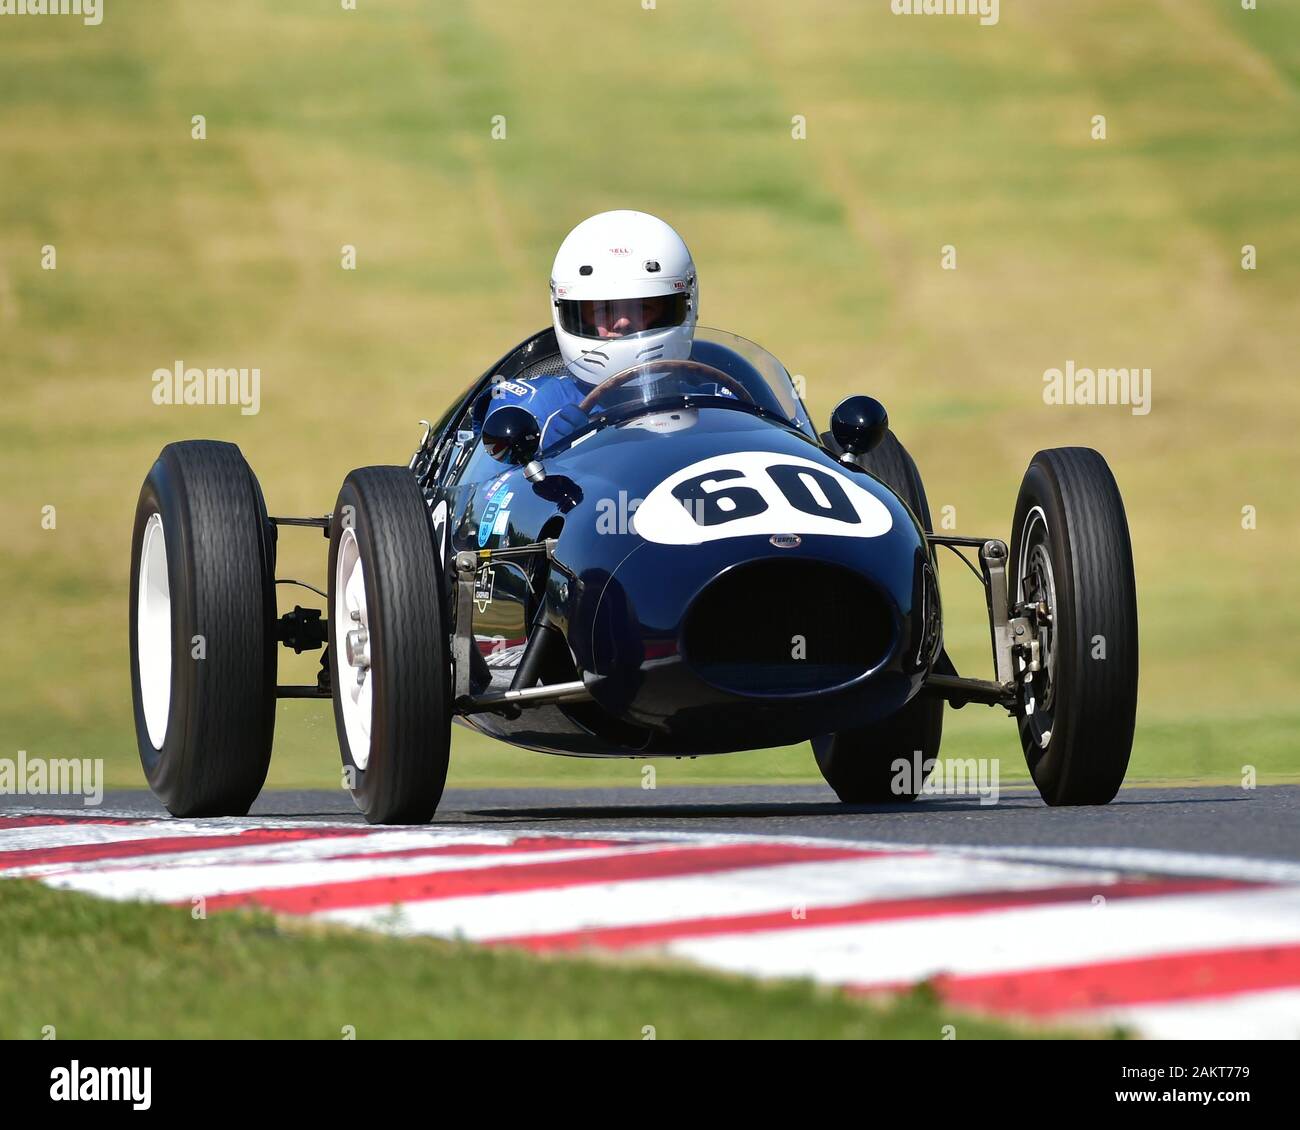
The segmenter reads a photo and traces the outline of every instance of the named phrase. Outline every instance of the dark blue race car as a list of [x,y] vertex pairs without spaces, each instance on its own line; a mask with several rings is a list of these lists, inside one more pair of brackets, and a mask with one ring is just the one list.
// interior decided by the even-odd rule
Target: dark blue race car
[[[269,518],[258,482],[236,446],[205,440],[166,446],[142,486],[132,547],[131,658],[138,744],[148,782],[172,813],[188,816],[244,814],[265,782],[278,697],[332,698],[346,781],[369,821],[420,823],[432,817],[444,788],[453,719],[507,742],[549,753],[596,757],[692,756],[808,742],[829,785],[848,804],[912,800],[930,766],[939,753],[944,704],[989,703],[1014,715],[1033,778],[1048,804],[1103,804],[1116,794],[1128,765],[1136,706],[1137,626],[1131,547],[1120,493],[1102,456],[1083,447],[1038,451],[1024,476],[1008,541],[933,533],[922,479],[875,399],[845,399],[819,435],[783,365],[760,347],[734,335],[699,328],[689,358],[634,365],[587,391],[560,429],[530,410],[524,391],[567,378],[551,329],[528,339],[487,370],[426,434],[407,466],[364,467],[347,475],[331,515]],[[985,591],[994,657],[992,679],[960,678],[945,652],[936,556],[941,545],[961,556]],[[276,536],[287,526],[320,527],[329,540],[327,608],[277,609]],[[279,647],[324,650],[316,685],[277,686]]]

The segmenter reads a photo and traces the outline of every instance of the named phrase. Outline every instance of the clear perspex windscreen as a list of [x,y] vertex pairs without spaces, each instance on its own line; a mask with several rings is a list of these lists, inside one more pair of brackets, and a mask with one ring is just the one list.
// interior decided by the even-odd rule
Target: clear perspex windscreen
[[[809,434],[815,434],[787,371],[778,359],[755,343],[728,332],[706,327],[695,327],[689,365],[671,362],[649,362],[636,368],[630,379],[621,379],[629,368],[598,378],[578,361],[571,368],[573,376],[589,389],[603,388],[593,408],[608,410],[629,406],[638,402],[649,404],[680,396],[711,397],[715,405],[747,403],[783,419]],[[575,318],[623,313],[627,311],[590,309],[586,313],[574,309]],[[592,350],[600,350],[599,339],[592,342]],[[574,307],[594,305],[589,303],[572,303]],[[561,302],[561,318],[568,316]],[[669,295],[662,298],[671,299],[685,296]]]

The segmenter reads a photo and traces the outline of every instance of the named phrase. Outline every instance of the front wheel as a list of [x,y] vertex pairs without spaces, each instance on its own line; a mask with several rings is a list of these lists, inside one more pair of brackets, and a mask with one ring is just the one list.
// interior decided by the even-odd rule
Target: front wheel
[[237,446],[217,441],[187,441],[167,444],[151,468],[139,495],[133,534],[130,601],[130,652],[135,726],[142,765],[150,787],[174,816],[244,816],[257,796],[268,772],[275,718],[277,653],[274,581],[275,537],[257,480]]
[[1014,609],[1037,623],[1038,656],[1018,653],[1018,725],[1026,760],[1041,797],[1050,805],[1104,805],[1115,796],[1125,776],[1133,739],[1138,677],[1138,641],[1135,584],[1129,529],[1118,487],[1103,457],[1089,448],[1057,448],[1037,452],[1025,474],[1015,509],[1009,565],[1010,601]]
[[[941,744],[944,703],[939,697],[916,697],[890,718],[813,739],[815,760],[825,780],[845,804],[895,803],[916,800],[936,762]],[[910,508],[926,533],[932,532],[931,517],[924,487],[914,460],[893,433],[888,431],[878,446],[856,460],[859,465],[885,483]],[[900,773],[899,759],[909,768]]]
[[408,468],[380,466],[353,470],[343,483],[331,521],[329,564],[329,635],[335,720],[346,780],[357,805],[371,824],[423,824],[432,817],[443,792],[449,757],[451,710],[448,643],[443,627],[438,563],[432,524],[422,493]]
[[934,708],[936,699],[917,696],[893,715],[875,723],[816,738],[812,742],[816,762],[824,778],[842,802],[849,804],[876,804],[910,802],[919,796],[936,762],[942,731],[942,713]]

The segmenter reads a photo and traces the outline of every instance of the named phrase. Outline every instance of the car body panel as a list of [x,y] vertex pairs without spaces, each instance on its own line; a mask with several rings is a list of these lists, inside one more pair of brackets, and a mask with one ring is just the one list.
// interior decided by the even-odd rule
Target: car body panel
[[[786,744],[888,716],[916,695],[942,643],[926,608],[938,600],[929,548],[913,514],[888,487],[863,470],[838,460],[815,439],[804,412],[796,424],[709,397],[690,397],[582,431],[544,457],[545,478],[531,482],[523,470],[475,451],[471,412],[494,376],[511,376],[553,348],[553,335],[542,333],[528,340],[482,376],[442,422],[421,478],[431,509],[444,514],[444,578],[457,551],[501,550],[555,538],[552,560],[489,562],[475,585],[476,690],[503,690],[513,684],[530,634],[546,628],[556,678],[581,679],[593,701],[467,716],[466,722],[488,734],[532,749],[588,756],[694,755]],[[668,432],[646,417],[667,412]],[[846,640],[845,623],[862,628]],[[645,531],[636,521],[645,505]]]

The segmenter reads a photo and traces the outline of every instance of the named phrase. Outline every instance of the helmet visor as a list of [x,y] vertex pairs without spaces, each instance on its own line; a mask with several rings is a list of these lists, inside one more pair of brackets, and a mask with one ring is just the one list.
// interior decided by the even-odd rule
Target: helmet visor
[[684,291],[641,298],[585,300],[556,300],[561,327],[568,333],[585,338],[602,339],[618,338],[653,330],[665,329],[680,325],[687,319],[688,296]]

